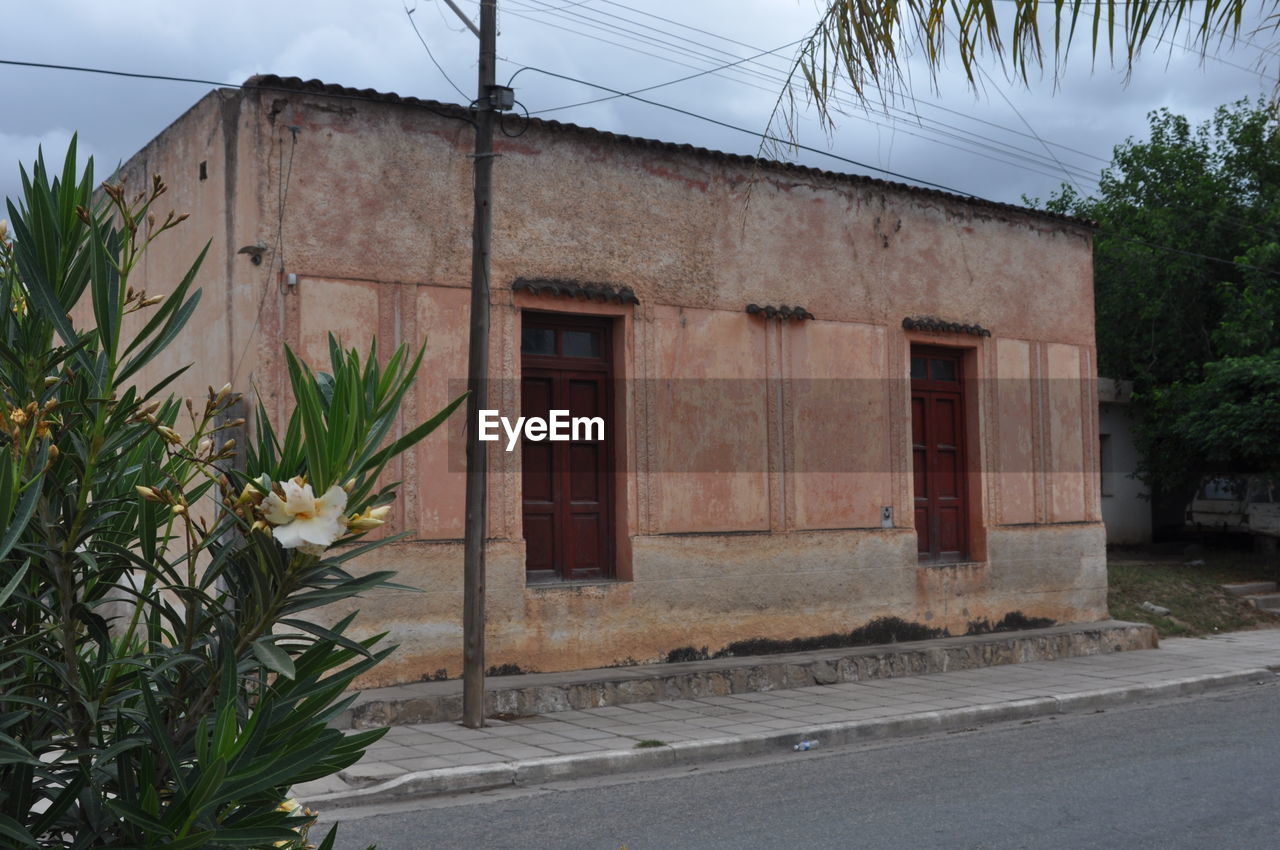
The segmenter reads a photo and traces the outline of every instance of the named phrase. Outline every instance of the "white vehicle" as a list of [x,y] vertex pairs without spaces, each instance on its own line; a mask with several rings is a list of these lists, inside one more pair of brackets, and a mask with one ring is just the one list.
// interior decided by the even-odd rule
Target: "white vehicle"
[[1259,475],[1220,478],[1207,479],[1187,509],[1187,522],[1199,528],[1255,535],[1261,546],[1274,549],[1276,539],[1280,537],[1280,481]]

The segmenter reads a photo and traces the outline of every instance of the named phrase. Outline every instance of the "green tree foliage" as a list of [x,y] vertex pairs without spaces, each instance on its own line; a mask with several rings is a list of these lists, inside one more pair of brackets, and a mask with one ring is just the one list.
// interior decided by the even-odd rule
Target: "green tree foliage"
[[1144,141],[1129,140],[1115,149],[1113,164],[1103,173],[1097,197],[1082,198],[1067,186],[1046,204],[1049,209],[1093,219],[1100,226],[1095,242],[1095,291],[1100,374],[1135,381],[1135,406],[1142,414],[1137,433],[1146,455],[1145,478],[1160,490],[1185,494],[1204,474],[1280,471],[1280,279],[1280,124],[1274,104],[1241,102],[1219,108],[1212,119],[1194,130],[1184,118],[1164,110],[1150,114],[1150,137]]
[[[165,188],[158,178],[137,195],[109,184],[96,202],[91,167],[79,174],[73,144],[61,174],[49,174],[42,157],[23,179],[23,199],[8,205],[14,240],[0,239],[0,847],[301,847],[309,817],[286,804],[290,786],[334,773],[355,762],[385,730],[345,734],[326,725],[351,702],[341,694],[392,649],[347,635],[352,616],[326,628],[308,618],[313,609],[387,584],[391,574],[347,572],[349,559],[396,538],[360,540],[383,522],[393,490],[377,484],[385,464],[435,428],[459,403],[397,439],[391,430],[421,357],[399,349],[380,367],[376,349],[363,358],[331,341],[331,373],[315,373],[289,353],[291,386],[298,406],[280,435],[259,406],[254,437],[238,447],[225,434],[235,397],[229,386],[183,405],[165,392],[182,369],[151,385],[136,385],[143,369],[171,345],[181,349],[183,327],[200,297],[192,285],[200,260],[162,297],[133,290],[128,278],[149,245],[184,217],[154,215]],[[82,328],[71,318],[76,305],[91,309],[92,321]],[[245,458],[243,472],[228,463],[239,452]]]

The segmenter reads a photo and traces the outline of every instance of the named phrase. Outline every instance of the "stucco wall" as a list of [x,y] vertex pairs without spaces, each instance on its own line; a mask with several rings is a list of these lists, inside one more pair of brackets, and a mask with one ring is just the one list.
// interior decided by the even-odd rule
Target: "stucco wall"
[[[168,295],[183,278],[206,244],[209,248],[194,281],[201,293],[199,304],[189,320],[188,329],[163,359],[155,360],[137,375],[139,386],[151,386],[182,365],[196,364],[170,386],[175,395],[202,398],[211,384],[215,389],[232,380],[245,351],[238,349],[232,333],[243,310],[236,303],[261,292],[265,269],[251,266],[247,255],[235,255],[239,247],[256,238],[258,202],[241,162],[252,153],[238,133],[241,101],[228,93],[212,93],[195,104],[172,125],[106,179],[114,184],[122,181],[129,200],[150,190],[153,176],[161,176],[167,188],[149,210],[161,222],[171,212],[188,214],[190,219],[158,237],[130,278],[130,285],[151,295]],[[152,315],[146,308],[125,317],[124,335],[136,332]],[[92,307],[86,300],[73,313],[80,323],[92,322]]]
[[[962,631],[969,621],[1014,611],[1068,622],[1105,616],[1105,570],[1098,498],[1090,241],[1079,225],[900,188],[611,139],[588,131],[534,124],[522,137],[497,141],[492,272],[494,407],[517,411],[521,310],[580,312],[614,319],[618,430],[618,582],[525,587],[518,451],[491,450],[488,660],[542,671],[657,658],[676,646],[719,646],[748,636],[785,638],[849,629],[886,614]],[[313,93],[251,90],[177,124],[153,145],[175,166],[208,153],[234,124],[239,178],[227,184],[224,206],[201,214],[232,221],[233,243],[279,246],[275,266],[251,267],[247,255],[222,255],[221,311],[202,312],[199,327],[217,342],[210,363],[247,360],[236,387],[258,386],[276,416],[288,411],[277,350],[286,341],[316,363],[331,330],[347,345],[428,341],[428,356],[406,411],[406,423],[435,413],[464,378],[470,265],[470,127],[421,108]],[[361,566],[394,568],[422,594],[379,593],[360,605],[366,630],[390,629],[401,649],[369,682],[411,681],[442,668],[456,676],[461,658],[461,422],[437,434],[391,472],[406,483],[394,516],[417,540],[382,549]],[[964,348],[972,564],[918,565],[913,527],[908,362],[912,342]],[[512,292],[510,283],[523,276],[631,286],[641,302],[633,307]],[[929,314],[989,328],[991,337],[903,331],[903,317]],[[801,304],[818,318],[803,322],[767,321],[743,312],[752,304]],[[883,507],[893,510],[893,528],[880,528]]]

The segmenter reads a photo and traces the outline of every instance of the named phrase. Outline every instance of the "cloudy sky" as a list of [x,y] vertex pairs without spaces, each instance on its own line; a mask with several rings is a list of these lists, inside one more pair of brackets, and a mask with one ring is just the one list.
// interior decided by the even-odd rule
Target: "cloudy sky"
[[[1146,112],[1163,106],[1201,121],[1219,104],[1274,92],[1280,51],[1275,33],[1221,49],[1204,61],[1172,40],[1145,56],[1129,81],[1104,58],[1091,64],[1086,41],[1056,85],[1049,75],[1026,86],[1009,82],[994,65],[977,93],[966,86],[956,64],[941,71],[935,92],[925,71],[912,64],[910,96],[887,109],[847,107],[834,132],[824,132],[808,110],[797,126],[800,142],[821,152],[791,151],[785,157],[822,168],[885,176],[881,169],[995,200],[1018,202],[1021,196],[1046,197],[1067,179],[1089,193],[1116,142],[1146,132]],[[513,82],[520,102],[532,114],[624,133],[748,154],[756,153],[798,41],[818,20],[817,0],[500,0],[499,81],[526,67]],[[373,0],[224,0],[214,3],[132,0],[124,5],[85,0],[43,0],[39,3],[5,4],[0,59],[176,76],[236,84],[255,73],[275,73],[452,102],[469,100],[475,88],[477,41],[441,0],[407,0]],[[0,196],[17,192],[17,162],[31,162],[39,145],[59,159],[72,132],[79,132],[81,149],[95,155],[99,176],[141,147],[201,96],[209,86],[0,65]],[[712,74],[649,91],[641,96],[692,114],[620,98],[563,109],[609,92],[550,76],[545,71],[618,90],[636,91],[776,49],[777,53]],[[477,0],[456,0],[475,20]],[[694,116],[744,128],[742,133]]]

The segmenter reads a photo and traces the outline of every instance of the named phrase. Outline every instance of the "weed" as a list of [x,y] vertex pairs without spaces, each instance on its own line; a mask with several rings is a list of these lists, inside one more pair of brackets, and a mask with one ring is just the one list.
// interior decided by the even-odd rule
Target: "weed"
[[646,739],[638,741],[633,748],[653,748],[666,746],[666,743],[662,741],[654,739]]
[[1021,630],[1045,628],[1056,624],[1053,619],[1040,617],[1028,617],[1019,611],[1008,612],[1001,620],[993,624],[986,618],[969,622],[968,627],[965,634],[970,636]]
[[692,646],[687,646],[671,650],[667,655],[666,660],[667,663],[678,663],[692,661],[705,660],[709,658],[708,650],[705,645],[701,649],[697,649]]
[[731,643],[715,653],[714,658],[812,651],[822,649],[866,646],[922,640],[945,637],[949,634],[946,630],[909,622],[897,617],[880,617],[847,633],[836,633],[785,640],[762,638],[747,639]]

